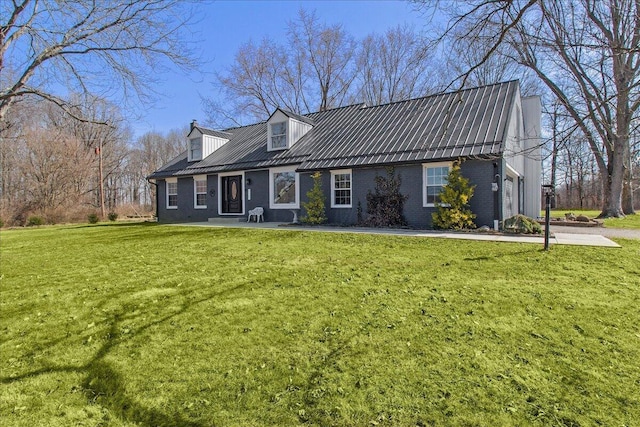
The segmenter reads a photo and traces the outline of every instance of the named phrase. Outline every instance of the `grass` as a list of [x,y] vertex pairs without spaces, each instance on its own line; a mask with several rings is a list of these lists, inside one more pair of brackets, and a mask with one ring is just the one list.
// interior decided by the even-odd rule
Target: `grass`
[[292,425],[383,426],[637,425],[640,415],[640,241],[620,240],[621,249],[554,246],[547,254],[537,245],[272,230],[229,229],[117,224],[3,231],[0,244],[1,265],[0,418],[5,426],[288,426]]
[[[632,229],[640,229],[640,214],[636,214],[632,215],[628,215],[624,218],[607,218],[603,220],[605,227],[611,228]],[[574,213],[576,216],[582,214],[590,218],[595,218],[602,212],[599,210],[588,210],[572,209],[564,210],[559,209],[551,211],[551,218],[564,218],[566,213]],[[545,212],[544,209],[541,213],[541,217],[545,217]]]

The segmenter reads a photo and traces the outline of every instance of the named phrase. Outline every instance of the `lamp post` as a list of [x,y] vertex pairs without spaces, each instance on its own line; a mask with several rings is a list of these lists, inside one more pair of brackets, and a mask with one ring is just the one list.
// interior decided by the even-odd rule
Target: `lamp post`
[[544,246],[544,250],[547,251],[549,250],[549,244],[550,222],[550,217],[551,197],[554,193],[554,185],[543,185],[543,190],[545,197],[545,225]]

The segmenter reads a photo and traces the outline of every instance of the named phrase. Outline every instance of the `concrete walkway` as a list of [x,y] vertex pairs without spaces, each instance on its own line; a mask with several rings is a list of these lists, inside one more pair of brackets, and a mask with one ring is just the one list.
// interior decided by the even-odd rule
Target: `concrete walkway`
[[[315,232],[352,233],[377,234],[422,237],[488,241],[530,243],[544,246],[544,236],[497,234],[473,232],[445,232],[426,230],[392,229],[355,227],[306,226],[272,222],[258,223],[224,221],[222,222],[203,222],[174,224],[184,226],[269,229],[305,231]],[[617,243],[600,234],[585,234],[557,232],[552,229],[552,234],[549,241],[551,245],[555,244],[605,247],[621,247]]]
[[583,227],[559,226],[551,225],[551,232],[554,233],[586,234],[592,234],[604,236],[608,238],[640,239],[640,229],[626,229],[618,228],[596,227]]

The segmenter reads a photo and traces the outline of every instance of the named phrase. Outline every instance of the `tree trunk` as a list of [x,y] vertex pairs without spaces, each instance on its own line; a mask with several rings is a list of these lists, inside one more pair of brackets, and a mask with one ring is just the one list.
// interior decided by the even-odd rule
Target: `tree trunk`
[[606,180],[603,184],[603,194],[604,204],[599,218],[614,217],[624,217],[622,206],[622,201],[624,170],[624,150],[621,149],[621,144],[614,142],[615,149],[609,159]]
[[633,173],[630,149],[626,153],[625,158],[624,177],[624,181],[622,195],[622,210],[625,215],[631,215],[635,214],[634,206],[633,187],[632,189],[633,181]]

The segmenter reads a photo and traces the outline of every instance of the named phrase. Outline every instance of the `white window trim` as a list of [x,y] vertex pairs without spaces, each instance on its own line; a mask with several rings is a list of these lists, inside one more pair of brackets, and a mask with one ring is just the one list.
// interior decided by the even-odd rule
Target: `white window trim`
[[[296,166],[291,166],[275,168],[269,168],[269,205],[270,209],[300,209],[300,192],[299,173],[295,171],[299,165],[294,165]],[[273,174],[282,172],[295,172],[295,203],[283,204],[274,204],[274,185]]]
[[[268,123],[268,151],[275,151],[288,150],[290,143],[290,131],[289,120],[285,120],[283,121],[272,122]],[[285,147],[273,147],[272,140],[273,135],[272,132],[272,125],[283,123],[285,124]]]
[[[193,138],[189,139],[188,161],[190,162],[197,161],[201,161],[203,157],[204,144],[204,140],[203,136],[199,136],[201,137]],[[192,144],[195,140],[200,142],[200,158],[194,158],[193,155]]]
[[[238,216],[245,215],[246,205],[246,196],[245,171],[235,171],[233,172],[226,172],[218,174],[218,187],[217,191],[218,195],[218,216]],[[222,213],[222,177],[227,176],[235,176],[237,175],[241,175],[242,187],[242,213]]]
[[447,166],[450,172],[454,162],[434,162],[432,163],[423,163],[422,166],[423,168],[422,179],[423,207],[435,207],[435,203],[427,203],[427,169]]
[[200,181],[205,181],[205,185],[207,185],[207,190],[203,193],[199,193],[201,194],[205,194],[205,198],[208,193],[208,187],[207,176],[205,175],[200,175],[198,176],[194,176],[193,178],[193,182],[194,204],[194,209],[207,209],[207,205],[198,205],[197,202],[197,182]]
[[[346,169],[342,170],[331,170],[331,208],[352,208],[353,196],[353,178],[352,169]],[[350,197],[351,203],[347,205],[348,204],[335,204],[335,191],[337,190],[335,187],[335,176],[341,174],[350,174],[350,187],[349,189],[350,193]]]
[[509,176],[510,175],[516,178],[521,177],[521,174],[515,169],[510,165],[507,162],[506,164],[506,168]]
[[[166,209],[176,209],[178,208],[177,203],[177,199],[176,202],[176,206],[170,206],[169,203],[169,183],[175,183],[177,188],[178,181],[177,178],[166,178],[165,183],[165,192]],[[178,194],[178,190],[176,187],[176,197]]]

